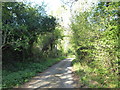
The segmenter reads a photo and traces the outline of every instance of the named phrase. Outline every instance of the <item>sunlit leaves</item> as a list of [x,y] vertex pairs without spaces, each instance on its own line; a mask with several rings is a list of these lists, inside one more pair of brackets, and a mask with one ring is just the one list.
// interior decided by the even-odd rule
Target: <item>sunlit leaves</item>
[[[119,87],[117,77],[118,79],[118,65],[117,63],[119,60],[118,54],[119,50],[119,45],[118,43],[120,38],[119,37],[119,24],[118,22],[119,18],[118,13],[119,2],[114,3],[110,3],[100,2],[96,8],[89,13],[88,14],[86,13],[79,14],[79,15],[74,18],[76,18],[74,22],[73,22],[71,26],[72,26],[73,36],[75,38],[72,38],[76,52],[77,59],[81,64],[81,66],[78,66],[79,70],[82,70],[83,67],[85,71],[86,70],[84,75],[80,78],[83,82],[84,83],[90,83],[90,87],[97,87],[94,85],[93,85],[85,78],[88,77],[91,81],[93,80],[98,82],[96,83],[100,83],[97,86],[100,87]],[[85,67],[89,67],[94,70],[92,71],[91,69],[91,74],[87,74],[90,72],[86,71],[89,69]],[[89,49],[87,50],[84,48],[82,47],[86,47]],[[97,75],[97,77],[94,77],[94,75]],[[83,76],[87,75],[86,76],[86,77]],[[84,19],[87,18],[89,19]],[[101,78],[104,77],[106,78]],[[85,53],[86,51],[86,55]],[[113,78],[114,76],[114,80]],[[82,48],[84,49],[81,49]]]

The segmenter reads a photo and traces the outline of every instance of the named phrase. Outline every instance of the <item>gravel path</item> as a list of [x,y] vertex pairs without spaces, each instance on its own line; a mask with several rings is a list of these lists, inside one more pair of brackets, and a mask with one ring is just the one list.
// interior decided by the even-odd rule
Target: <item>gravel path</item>
[[72,70],[71,72],[72,67],[71,66],[71,61],[74,59],[70,58],[68,59],[62,60],[62,61],[54,65],[42,73],[41,73],[38,75],[34,77],[33,77],[31,81],[21,86],[21,88],[31,88],[35,89],[46,88],[74,88],[76,86],[72,76]]

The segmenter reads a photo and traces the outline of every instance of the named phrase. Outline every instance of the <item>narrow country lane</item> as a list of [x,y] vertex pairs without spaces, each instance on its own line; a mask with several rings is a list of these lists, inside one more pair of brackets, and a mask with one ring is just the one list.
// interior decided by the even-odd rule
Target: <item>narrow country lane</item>
[[37,89],[42,88],[73,88],[75,87],[75,83],[72,76],[72,70],[71,72],[72,67],[71,66],[71,62],[73,59],[74,58],[71,58],[63,60],[57,64],[54,65],[45,71],[46,72],[41,73],[35,77],[29,82],[21,86],[21,88],[33,88]]

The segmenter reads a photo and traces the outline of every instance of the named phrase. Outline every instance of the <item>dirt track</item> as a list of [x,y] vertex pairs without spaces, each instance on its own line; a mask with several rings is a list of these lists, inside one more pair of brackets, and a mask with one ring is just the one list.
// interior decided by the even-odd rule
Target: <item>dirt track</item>
[[60,62],[54,65],[42,73],[41,73],[33,78],[31,81],[21,86],[21,88],[33,88],[37,89],[44,88],[74,88],[76,86],[72,76],[71,65],[71,61],[74,59],[70,58],[72,59],[67,59],[63,60]]

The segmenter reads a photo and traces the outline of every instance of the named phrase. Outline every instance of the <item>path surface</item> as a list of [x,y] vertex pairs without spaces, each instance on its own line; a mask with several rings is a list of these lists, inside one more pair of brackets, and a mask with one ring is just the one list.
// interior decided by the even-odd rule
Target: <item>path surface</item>
[[33,88],[37,89],[42,88],[73,88],[75,87],[75,83],[72,76],[72,70],[71,72],[72,67],[71,66],[71,62],[73,59],[71,58],[69,59],[62,60],[61,62],[60,62],[54,65],[45,71],[46,72],[41,73],[35,77],[29,82],[25,84],[22,86],[20,87],[23,88]]

